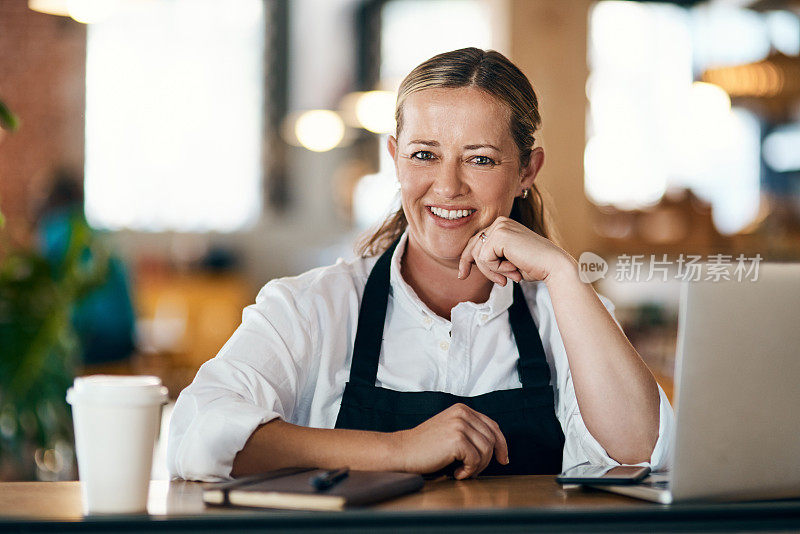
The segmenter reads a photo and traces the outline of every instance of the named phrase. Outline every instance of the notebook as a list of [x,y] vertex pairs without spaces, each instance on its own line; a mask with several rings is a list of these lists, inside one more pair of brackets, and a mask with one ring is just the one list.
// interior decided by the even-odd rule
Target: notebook
[[416,491],[422,488],[424,481],[420,475],[407,473],[371,471],[350,471],[348,476],[336,485],[326,490],[316,490],[310,483],[311,478],[326,471],[321,469],[284,469],[208,486],[203,492],[203,498],[206,504],[266,508],[320,510],[338,510],[371,504]]

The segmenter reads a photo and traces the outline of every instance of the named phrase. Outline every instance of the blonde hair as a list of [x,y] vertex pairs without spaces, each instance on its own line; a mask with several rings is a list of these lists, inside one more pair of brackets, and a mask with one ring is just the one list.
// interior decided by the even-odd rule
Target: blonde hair
[[[406,76],[399,88],[395,114],[398,138],[403,124],[403,106],[409,95],[422,90],[433,88],[447,88],[476,87],[495,97],[507,105],[511,112],[510,131],[520,154],[520,165],[524,167],[529,163],[535,138],[534,134],[541,124],[537,98],[529,80],[511,61],[498,52],[469,47],[436,55],[419,65]],[[366,234],[356,245],[356,252],[363,256],[377,255],[384,251],[401,235],[408,224],[401,206],[397,211],[385,219],[375,231]],[[542,195],[534,183],[527,199],[515,197],[510,217],[544,237],[549,238]]]

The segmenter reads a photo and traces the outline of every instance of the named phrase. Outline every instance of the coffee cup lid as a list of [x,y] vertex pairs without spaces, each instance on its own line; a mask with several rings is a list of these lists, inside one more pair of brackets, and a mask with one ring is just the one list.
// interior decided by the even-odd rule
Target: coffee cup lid
[[78,403],[103,404],[118,406],[140,406],[158,404],[163,404],[167,402],[167,388],[162,385],[160,378],[153,376],[93,375],[75,378],[73,386],[67,392],[66,401],[73,405]]

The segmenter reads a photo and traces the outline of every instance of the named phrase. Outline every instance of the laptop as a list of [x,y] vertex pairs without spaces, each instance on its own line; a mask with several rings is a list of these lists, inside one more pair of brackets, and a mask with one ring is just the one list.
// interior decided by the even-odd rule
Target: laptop
[[595,486],[600,489],[666,504],[694,500],[752,500],[800,497],[800,264],[761,264],[756,281],[683,282],[681,293],[675,376],[675,403],[676,429],[672,452],[671,472],[664,474],[653,474],[635,486]]

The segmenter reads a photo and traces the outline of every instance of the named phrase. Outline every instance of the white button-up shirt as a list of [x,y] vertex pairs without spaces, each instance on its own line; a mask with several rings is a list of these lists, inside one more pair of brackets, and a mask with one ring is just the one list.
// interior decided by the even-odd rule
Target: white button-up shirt
[[[303,427],[334,428],[344,388],[348,380],[361,298],[369,274],[378,257],[341,261],[294,277],[272,280],[261,289],[254,304],[244,309],[242,323],[216,357],[203,364],[191,385],[181,392],[172,415],[168,440],[168,468],[171,476],[194,480],[215,481],[229,478],[234,457],[257,427],[277,417]],[[513,286],[494,286],[486,303],[462,302],[452,309],[449,321],[432,312],[401,277],[400,264],[407,238],[404,234],[392,257],[388,306],[376,386],[399,391],[441,391],[460,396],[475,396],[488,392],[521,387],[517,369],[518,353],[508,319],[508,311],[513,299]],[[556,414],[564,433],[563,468],[587,462],[603,465],[618,465],[588,431],[582,419],[571,378],[568,361],[547,288],[543,282],[522,282],[522,288],[545,349],[554,393]],[[659,437],[649,463],[655,470],[666,467],[674,425],[673,412],[660,387]],[[613,313],[612,303],[601,297],[608,310]]]

